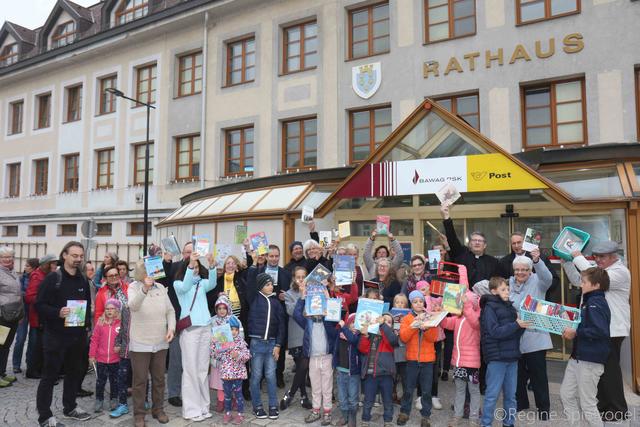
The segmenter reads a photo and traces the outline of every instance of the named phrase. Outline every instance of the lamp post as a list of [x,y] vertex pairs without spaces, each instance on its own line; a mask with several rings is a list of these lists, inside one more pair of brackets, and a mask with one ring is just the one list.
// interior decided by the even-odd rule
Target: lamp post
[[117,97],[120,97],[128,100],[134,102],[139,105],[144,105],[146,108],[146,131],[145,154],[144,186],[143,215],[143,253],[147,254],[148,225],[148,202],[149,180],[149,161],[150,155],[149,151],[150,111],[153,107],[154,110],[156,107],[150,104],[127,96],[120,90],[113,88],[107,88],[105,91]]

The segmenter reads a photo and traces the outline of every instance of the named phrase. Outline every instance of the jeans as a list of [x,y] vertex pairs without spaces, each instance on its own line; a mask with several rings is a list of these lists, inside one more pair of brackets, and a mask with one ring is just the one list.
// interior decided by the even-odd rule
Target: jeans
[[517,384],[518,370],[518,361],[510,362],[492,361],[488,363],[486,374],[486,388],[481,420],[481,426],[491,426],[494,418],[495,410],[500,390],[503,392],[503,411],[501,415],[504,418],[500,420],[504,426],[512,426],[515,424],[516,408],[516,401],[515,396]]
[[383,419],[385,423],[392,421],[394,408],[392,400],[393,378],[391,375],[383,375],[375,376],[368,374],[365,378],[363,383],[364,391],[364,397],[362,417],[362,421],[370,422],[371,418],[371,413],[377,393],[380,392],[383,403]]
[[118,398],[120,404],[127,405],[127,379],[131,370],[131,362],[129,358],[121,358],[118,367],[118,383],[120,384],[118,392]]
[[96,376],[96,400],[103,401],[104,397],[105,386],[108,378],[110,387],[110,399],[113,400],[117,398],[119,389],[118,380],[119,362],[107,364],[98,362],[96,368],[97,369]]
[[406,376],[406,382],[407,388],[402,397],[400,412],[408,416],[411,412],[413,396],[413,391],[419,383],[421,390],[421,402],[422,406],[421,413],[422,417],[430,417],[432,406],[431,388],[432,384],[434,371],[432,362],[427,362],[407,361]]
[[26,315],[19,323],[16,331],[15,342],[12,357],[12,365],[14,369],[21,368],[22,356],[23,356],[25,341],[26,343],[28,329],[29,325],[28,316]]
[[275,347],[275,339],[264,340],[257,338],[252,338],[250,343],[251,363],[251,368],[250,389],[253,408],[257,410],[263,407],[260,391],[260,386],[263,376],[266,378],[267,388],[268,392],[269,408],[277,407],[276,365],[276,361],[273,356],[273,350]]
[[224,408],[225,412],[231,412],[232,408],[232,399],[235,398],[236,400],[238,414],[244,413],[244,398],[242,392],[242,387],[243,379],[236,379],[234,380],[222,380],[223,384],[224,398]]
[[34,376],[39,376],[41,375],[43,360],[43,347],[42,349],[43,332],[41,328],[37,328],[31,327],[28,334],[27,353],[26,361],[27,365],[27,375]]
[[337,381],[339,405],[340,409],[345,417],[348,417],[349,411],[356,411],[358,408],[358,404],[360,383],[361,379],[359,375],[352,375],[344,371],[337,370]]
[[178,338],[176,336],[176,339],[172,340],[169,347],[169,360],[167,377],[168,389],[168,397],[181,397],[181,382],[183,369],[182,368],[182,360],[180,343]]

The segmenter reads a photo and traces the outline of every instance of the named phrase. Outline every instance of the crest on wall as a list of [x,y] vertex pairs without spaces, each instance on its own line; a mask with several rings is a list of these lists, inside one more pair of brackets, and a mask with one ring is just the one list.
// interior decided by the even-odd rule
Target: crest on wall
[[364,99],[369,99],[376,93],[380,86],[382,77],[381,70],[381,62],[368,64],[352,67],[352,87],[355,93],[360,97]]

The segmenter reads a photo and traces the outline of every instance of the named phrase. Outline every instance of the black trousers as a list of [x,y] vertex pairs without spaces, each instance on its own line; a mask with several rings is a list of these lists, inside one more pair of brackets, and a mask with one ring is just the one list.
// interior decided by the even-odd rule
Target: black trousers
[[42,327],[32,327],[29,331],[29,339],[27,347],[27,376],[40,376],[41,374],[43,362],[43,332]]
[[518,365],[518,377],[516,394],[517,406],[517,411],[529,409],[529,402],[527,392],[527,378],[530,379],[538,412],[548,412],[550,409],[550,403],[546,361],[546,349],[540,351],[523,354],[520,359]]
[[41,423],[52,417],[51,404],[54,385],[63,366],[66,368],[63,389],[63,413],[70,413],[76,406],[76,395],[80,387],[82,379],[87,370],[83,362],[86,349],[86,334],[74,335],[57,335],[45,330],[43,337],[44,360],[42,374],[37,393],[37,408],[39,415],[38,421]]
[[0,325],[4,326],[10,329],[10,330],[4,344],[0,345],[0,377],[3,377],[6,373],[6,369],[8,358],[12,344],[14,340],[18,326],[18,322],[8,322],[0,319]]
[[454,335],[453,331],[445,330],[444,351],[442,359],[442,370],[448,372],[451,368],[451,361],[454,342]]
[[293,398],[298,390],[300,391],[300,397],[302,398],[307,396],[306,385],[306,379],[308,374],[309,364],[309,358],[303,357],[301,347],[299,353],[294,359],[296,366],[296,371],[289,392],[290,396]]
[[610,340],[611,349],[609,356],[605,365],[604,372],[599,381],[597,397],[598,401],[598,409],[602,415],[604,421],[620,421],[625,419],[628,415],[628,406],[624,394],[624,390],[621,370],[620,365],[620,353],[622,343],[626,337],[612,337]]

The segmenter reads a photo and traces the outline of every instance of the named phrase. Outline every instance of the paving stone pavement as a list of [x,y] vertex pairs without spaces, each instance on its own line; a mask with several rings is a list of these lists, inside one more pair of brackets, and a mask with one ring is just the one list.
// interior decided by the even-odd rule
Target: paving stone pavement
[[[0,426],[36,426],[38,417],[35,400],[38,381],[24,378],[21,373],[13,386],[0,390]],[[562,411],[559,395],[559,390],[565,364],[561,362],[549,362],[548,367],[550,385],[552,418],[548,423],[535,420],[533,411],[519,413],[519,419],[516,423],[517,427],[532,426],[556,426],[558,422],[566,424]],[[68,426],[100,427],[105,426],[133,426],[133,418],[131,413],[118,419],[109,418],[108,413],[94,414],[90,420],[83,422],[63,419],[62,408],[62,382],[55,387],[52,408],[57,420]],[[278,420],[259,420],[250,415],[251,404],[247,405],[245,426],[266,426],[299,427],[303,424],[307,411],[300,407],[298,400],[287,411],[282,411]],[[443,406],[443,410],[433,410],[430,423],[434,427],[447,427],[447,423],[452,414],[451,407],[455,393],[453,381],[441,382],[439,386],[439,393]],[[168,427],[195,426],[222,426],[222,415],[213,412],[213,418],[204,422],[196,423],[182,419],[179,409],[166,403],[165,410],[170,419]],[[640,397],[629,391],[627,397],[633,417],[627,424],[610,424],[618,426],[640,427]],[[94,403],[94,397],[78,398],[78,404],[87,411],[92,410]],[[382,407],[376,407],[373,411],[372,426],[382,426]],[[420,426],[420,413],[414,408],[407,426],[412,427]],[[95,375],[88,374],[82,387],[88,390],[95,390]],[[284,381],[289,384],[292,377],[291,368],[293,362],[289,357]],[[149,426],[161,425],[148,414],[146,419]],[[399,410],[399,406],[394,406],[394,423]],[[283,395],[284,390],[278,389],[279,398]],[[311,427],[319,427],[321,422],[315,422]],[[533,405],[533,397],[530,392],[530,400]],[[266,392],[263,399],[266,403]],[[265,385],[262,392],[266,391]]]

